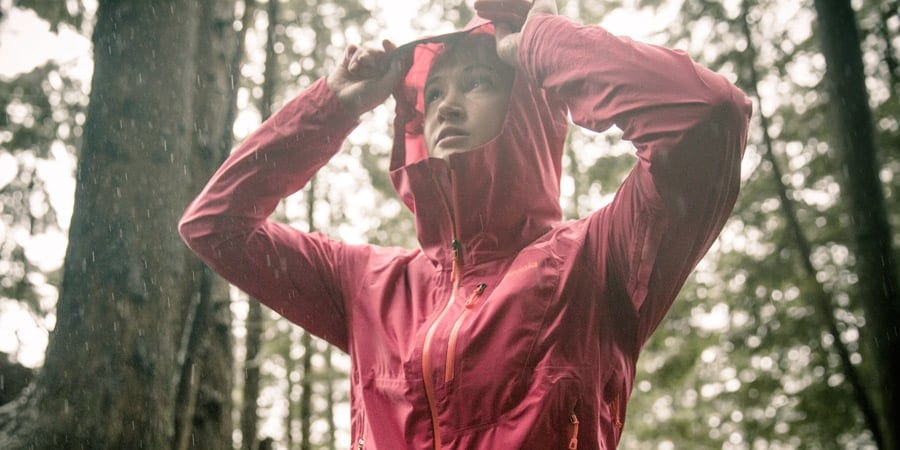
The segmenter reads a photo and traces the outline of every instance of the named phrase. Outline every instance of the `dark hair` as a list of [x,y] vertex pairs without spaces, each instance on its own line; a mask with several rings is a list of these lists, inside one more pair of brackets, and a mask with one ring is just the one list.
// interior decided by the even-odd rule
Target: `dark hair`
[[432,73],[448,64],[457,63],[462,57],[469,61],[479,61],[498,68],[506,75],[512,75],[514,69],[498,58],[494,36],[486,33],[468,33],[452,37],[444,43],[444,47],[433,61],[426,79],[424,89],[427,93]]

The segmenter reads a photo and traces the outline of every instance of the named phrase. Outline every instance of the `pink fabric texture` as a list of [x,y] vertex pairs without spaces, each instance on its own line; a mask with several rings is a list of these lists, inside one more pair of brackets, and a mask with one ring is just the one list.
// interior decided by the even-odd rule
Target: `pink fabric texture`
[[[179,229],[187,244],[218,273],[286,318],[350,353],[353,444],[376,449],[427,448],[486,449],[615,448],[621,434],[640,349],[666,313],[686,279],[721,230],[735,202],[750,113],[750,100],[722,77],[692,62],[684,53],[616,37],[596,26],[580,26],[563,17],[543,15],[530,20],[522,31],[518,70],[503,131],[482,148],[441,159],[428,157],[421,135],[421,86],[441,43],[420,44],[403,86],[398,87],[391,177],[402,201],[414,212],[420,250],[349,245],[267,220],[281,198],[300,190],[339,148],[358,120],[346,112],[321,79],[270,118],[232,154],[185,213]],[[579,126],[600,132],[616,124],[636,148],[638,161],[609,205],[577,221],[562,221],[558,198],[568,115]],[[492,25],[479,21],[470,31],[493,33]]]

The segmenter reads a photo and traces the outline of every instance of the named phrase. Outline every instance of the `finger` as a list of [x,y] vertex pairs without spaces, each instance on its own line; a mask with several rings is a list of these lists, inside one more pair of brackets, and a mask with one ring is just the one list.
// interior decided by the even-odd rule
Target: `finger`
[[344,52],[343,59],[341,64],[344,68],[348,67],[351,61],[357,50],[356,46],[351,44],[346,47]]
[[389,59],[385,51],[379,50],[369,50],[358,59],[360,74],[369,77],[381,75],[389,69]]
[[514,67],[518,66],[518,50],[520,33],[512,31],[507,23],[499,23],[495,25],[495,33],[496,51],[499,58],[506,63]]
[[377,69],[377,56],[376,52],[368,48],[360,48],[351,60],[349,68],[351,73],[356,76],[365,77],[371,77],[374,69]]
[[399,50],[395,48],[389,53],[390,63],[391,64],[390,71],[405,74],[411,66],[413,61],[413,51],[411,47],[409,48],[404,48]]
[[533,6],[531,0],[477,0],[474,4],[474,8],[479,16],[495,22],[509,22],[516,28],[522,25],[527,15]]
[[558,9],[555,0],[534,0],[532,7],[528,14],[528,18],[536,14],[547,14],[558,15]]
[[386,52],[386,62],[388,66],[387,70],[383,75],[379,81],[380,88],[391,92],[403,79],[405,75],[412,63],[412,53],[405,51],[397,53],[397,46],[392,42],[388,40],[384,40],[382,44]]

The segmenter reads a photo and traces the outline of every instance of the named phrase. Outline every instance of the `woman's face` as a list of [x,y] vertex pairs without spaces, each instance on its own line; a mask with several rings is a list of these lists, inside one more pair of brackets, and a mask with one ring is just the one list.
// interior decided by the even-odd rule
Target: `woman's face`
[[[452,153],[469,151],[487,143],[500,133],[506,116],[514,75],[514,70],[497,58],[492,47],[486,49],[465,43],[440,56],[429,73],[424,92],[425,108],[424,135],[430,156],[443,158]],[[479,43],[493,45],[493,38]]]

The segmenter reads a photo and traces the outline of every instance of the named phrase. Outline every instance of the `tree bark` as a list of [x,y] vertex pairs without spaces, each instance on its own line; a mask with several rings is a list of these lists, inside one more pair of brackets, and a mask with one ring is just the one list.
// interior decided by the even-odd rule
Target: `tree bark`
[[295,442],[293,426],[297,407],[293,399],[293,394],[296,389],[296,384],[293,380],[293,375],[296,369],[296,364],[292,354],[294,345],[293,338],[300,333],[293,327],[287,331],[287,344],[283,347],[282,356],[284,360],[287,386],[286,388],[287,408],[285,420],[285,442],[287,450],[291,450],[295,448]]
[[94,33],[94,73],[76,181],[76,191],[55,330],[51,334],[44,366],[29,394],[1,421],[0,448],[170,448],[174,429],[176,354],[189,300],[181,296],[188,273],[184,249],[174,227],[190,196],[183,181],[190,160],[193,89],[195,78],[194,56],[198,18],[196,2],[183,0],[137,1],[100,1]]
[[315,346],[309,333],[304,331],[301,338],[301,345],[304,350],[303,356],[301,361],[302,371],[300,408],[301,450],[309,450],[312,448],[311,437],[311,426],[313,414],[312,407],[312,398],[313,374],[311,361]]
[[240,418],[241,422],[242,450],[252,450],[256,440],[258,416],[257,404],[260,388],[260,357],[263,314],[259,302],[249,298],[249,308],[246,326],[246,355],[244,365],[244,379],[242,411]]
[[336,429],[334,405],[335,405],[334,392],[334,386],[335,380],[333,363],[332,360],[333,346],[329,344],[324,351],[323,356],[325,363],[324,371],[327,375],[327,383],[325,387],[326,407],[325,415],[327,427],[327,448],[330,450],[335,450],[336,446]]
[[[191,299],[190,319],[183,334],[184,345],[179,353],[182,370],[175,412],[176,420],[176,438],[174,448],[180,450],[190,448],[199,441],[204,448],[217,449],[232,448],[231,393],[233,382],[229,298],[228,284],[197,259],[188,254],[191,276],[184,296]],[[194,113],[192,173],[191,193],[195,195],[228,154],[232,140],[232,123],[229,119],[229,108],[235,101],[235,92],[231,87],[231,62],[237,49],[235,43],[233,2],[226,0],[203,0],[200,4],[200,19],[198,35],[197,71]]]
[[892,244],[892,237],[886,211],[882,185],[878,175],[879,167],[872,114],[868,102],[858,28],[850,0],[815,0],[826,65],[826,75],[838,142],[836,146],[842,155],[844,170],[844,182],[841,190],[849,206],[856,246],[858,285],[866,315],[868,333],[874,341],[874,356],[881,396],[882,429],[885,433],[886,448],[900,449],[900,439],[897,435],[900,428],[900,371],[900,330],[900,300],[898,292],[897,269]]
[[[303,329],[300,342],[303,353],[301,361],[302,375],[300,383],[301,387],[300,408],[300,416],[301,450],[311,450],[311,438],[310,433],[313,413],[312,408],[312,394],[313,376],[311,363],[314,346],[311,335]],[[316,231],[314,216],[316,197],[316,175],[309,181],[306,199],[307,227],[309,233]]]
[[890,0],[881,5],[879,13],[880,22],[876,25],[879,34],[884,44],[884,59],[888,72],[888,86],[891,98],[894,98],[897,94],[896,90],[899,82],[900,84],[900,62],[896,56],[891,36],[889,23],[891,19],[898,16],[898,8],[900,8],[900,1],[896,0]]

